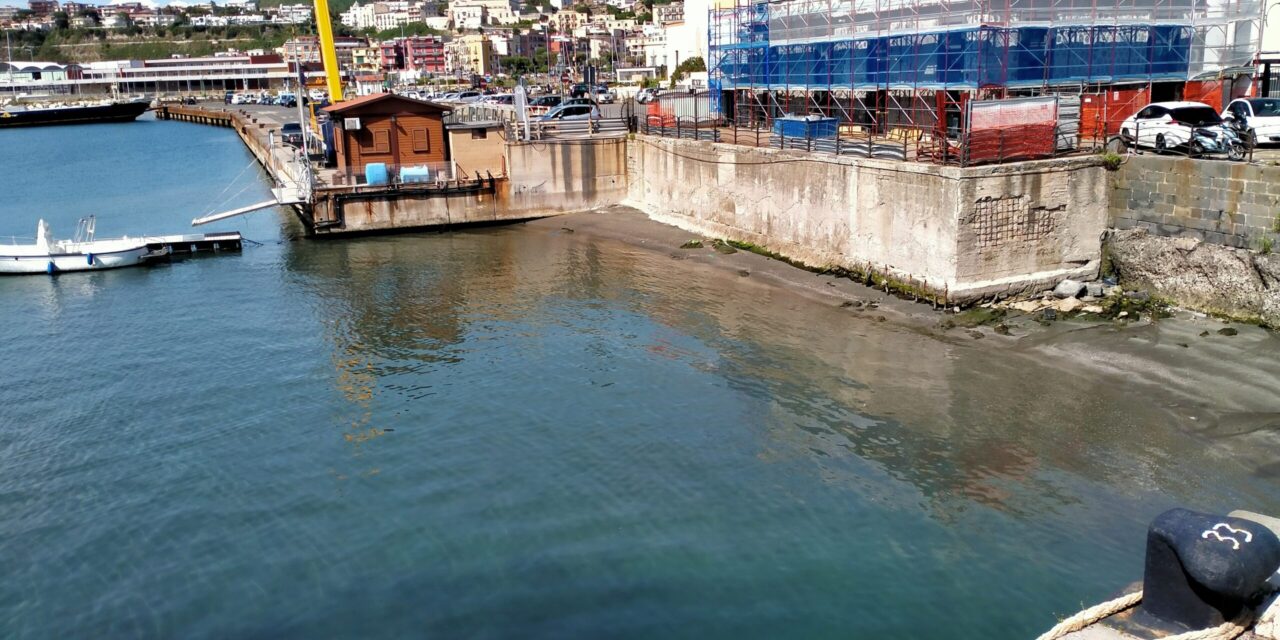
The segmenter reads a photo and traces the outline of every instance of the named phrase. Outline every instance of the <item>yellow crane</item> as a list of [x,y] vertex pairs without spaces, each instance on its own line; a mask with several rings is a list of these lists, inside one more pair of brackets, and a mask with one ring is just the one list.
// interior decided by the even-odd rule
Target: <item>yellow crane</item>
[[328,0],[314,0],[314,8],[320,47],[330,102],[337,103],[343,101],[341,73],[337,60],[332,27],[328,6]]

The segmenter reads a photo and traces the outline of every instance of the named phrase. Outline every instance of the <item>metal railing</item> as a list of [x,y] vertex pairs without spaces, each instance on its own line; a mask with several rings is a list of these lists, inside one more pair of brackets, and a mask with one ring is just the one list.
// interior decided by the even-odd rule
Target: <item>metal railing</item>
[[[458,170],[456,163],[452,161],[444,161],[401,165],[381,163],[372,163],[361,171],[345,168],[321,171],[319,176],[332,186],[345,187],[366,187],[383,189],[395,187],[416,188],[428,188],[442,186],[462,180],[469,180],[473,177]],[[477,176],[473,179],[480,179],[488,176]]]
[[591,119],[544,121],[532,121],[525,123],[514,121],[507,123],[508,140],[552,140],[614,138],[625,137],[630,131],[630,124],[626,118],[589,118]]
[[637,128],[639,132],[656,136],[721,142],[721,132],[717,121],[711,120],[698,121],[692,118],[683,118],[672,116],[640,116],[641,121]]
[[510,105],[476,104],[450,104],[452,111],[445,119],[446,124],[461,123],[490,122],[515,122],[518,118],[515,108]]
[[1233,161],[1252,162],[1256,141],[1249,131],[1242,131],[1230,125],[1214,125],[1203,127],[1187,127],[1193,130],[1208,129],[1209,136],[1192,134],[1190,139],[1183,141],[1184,132],[1171,133],[1168,125],[1157,125],[1144,130],[1140,123],[1135,123],[1132,132],[1124,128],[1106,141],[1106,149],[1114,153],[1138,155],[1149,153],[1204,159],[1225,159]]
[[1118,153],[1157,153],[1207,159],[1224,159],[1236,161],[1252,161],[1253,144],[1246,135],[1241,137],[1241,146],[1233,148],[1193,145],[1183,142],[1162,147],[1136,132],[1131,136],[1118,135],[1102,141],[1084,140],[1076,124],[1012,126],[978,131],[941,131],[902,127],[878,133],[871,127],[842,123],[834,136],[790,136],[762,126],[735,126],[716,119],[700,119],[663,115],[637,116],[636,131],[647,135],[840,155],[966,166],[1088,154],[1105,149]]

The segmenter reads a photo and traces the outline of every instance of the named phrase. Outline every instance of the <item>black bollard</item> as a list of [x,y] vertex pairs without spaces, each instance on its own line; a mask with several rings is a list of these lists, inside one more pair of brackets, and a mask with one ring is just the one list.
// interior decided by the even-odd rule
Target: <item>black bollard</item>
[[1173,509],[1158,516],[1151,524],[1148,531],[1141,610],[1159,622],[1189,629],[1202,629],[1218,625],[1235,618],[1247,607],[1253,606],[1264,591],[1267,580],[1280,568],[1280,538],[1262,524],[1241,518],[1204,514],[1182,509]]

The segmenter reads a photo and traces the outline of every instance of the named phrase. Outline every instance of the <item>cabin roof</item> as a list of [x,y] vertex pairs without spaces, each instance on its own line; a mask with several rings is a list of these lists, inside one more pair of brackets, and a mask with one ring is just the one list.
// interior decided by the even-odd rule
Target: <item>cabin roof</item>
[[342,114],[350,112],[358,112],[362,109],[374,104],[391,101],[403,103],[407,111],[415,111],[434,110],[441,113],[452,111],[449,107],[432,102],[410,98],[391,93],[377,93],[333,104],[324,108],[323,111],[333,114]]

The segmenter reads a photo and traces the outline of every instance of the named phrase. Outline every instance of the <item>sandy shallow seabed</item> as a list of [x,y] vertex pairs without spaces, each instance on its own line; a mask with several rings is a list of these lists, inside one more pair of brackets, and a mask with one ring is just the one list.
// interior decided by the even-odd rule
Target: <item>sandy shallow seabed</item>
[[[1176,312],[1174,318],[1129,323],[1065,320],[1042,326],[1031,317],[1013,312],[1005,322],[1011,329],[1010,335],[999,335],[989,327],[944,329],[939,324],[949,315],[930,304],[910,301],[844,278],[816,274],[744,250],[726,256],[709,247],[681,250],[680,245],[699,236],[649,219],[643,213],[625,206],[548,218],[526,223],[529,230],[572,235],[582,241],[616,242],[669,256],[701,278],[723,279],[727,289],[741,287],[744,280],[771,290],[772,295],[795,296],[797,305],[822,305],[879,328],[916,334],[920,340],[936,342],[941,352],[957,349],[983,351],[1009,365],[1023,358],[1066,378],[1101,378],[1166,408],[1167,418],[1182,431],[1202,436],[1206,445],[1265,476],[1280,477],[1280,458],[1274,454],[1280,444],[1280,340],[1275,332],[1250,325],[1232,324],[1188,312]],[[1239,334],[1227,337],[1217,332],[1228,325]],[[1079,398],[1082,408],[1097,400],[1086,395]],[[798,313],[797,321],[807,321],[804,312]],[[841,307],[851,301],[863,305]]]

